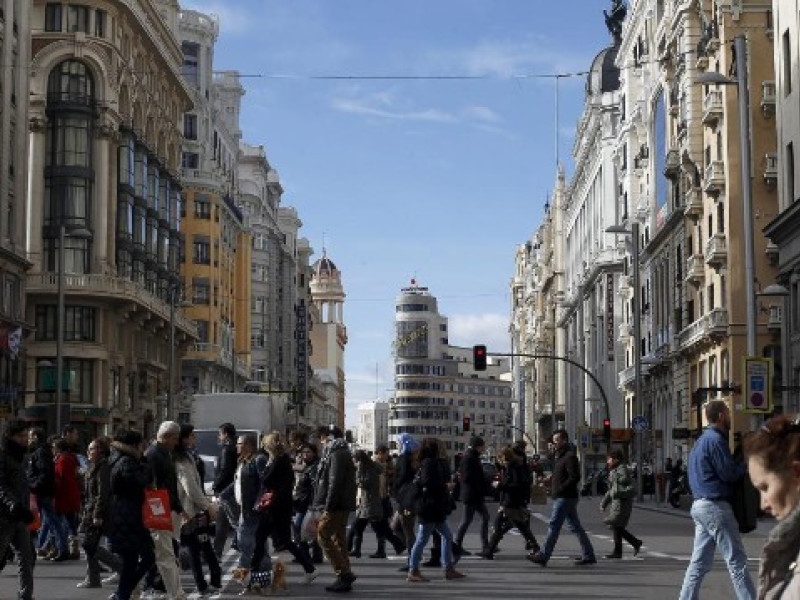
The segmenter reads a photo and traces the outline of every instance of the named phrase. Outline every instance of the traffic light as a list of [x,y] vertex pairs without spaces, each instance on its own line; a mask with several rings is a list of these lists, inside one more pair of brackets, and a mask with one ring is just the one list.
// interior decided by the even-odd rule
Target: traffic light
[[469,416],[464,416],[462,422],[462,427],[464,432],[469,432],[470,430],[470,424],[471,420]]
[[473,348],[473,363],[475,371],[485,371],[487,367],[487,350],[485,345],[474,345]]
[[611,443],[611,423],[610,419],[606,418],[603,421],[603,433],[606,443],[609,444]]

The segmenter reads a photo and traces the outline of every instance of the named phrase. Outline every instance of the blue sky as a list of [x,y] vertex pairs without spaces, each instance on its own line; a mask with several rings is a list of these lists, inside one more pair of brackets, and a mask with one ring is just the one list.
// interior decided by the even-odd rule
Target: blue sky
[[[583,72],[610,39],[601,14],[611,3],[594,0],[394,0],[190,0],[181,6],[219,15],[221,28],[215,59],[215,70],[240,70],[245,88],[241,125],[245,142],[264,145],[285,190],[283,204],[297,207],[303,224],[302,232],[320,257],[323,245],[342,272],[347,298],[344,311],[349,340],[346,350],[348,425],[355,424],[358,403],[387,397],[393,384],[392,347],[395,297],[413,276],[439,299],[440,311],[450,318],[450,343],[465,346],[486,342],[490,351],[508,351],[509,287],[516,244],[525,242],[541,221],[543,205],[555,181],[556,148],[569,173],[574,131],[584,100],[584,77],[564,77],[558,83],[558,120],[556,124],[556,86],[552,78],[537,76]],[[363,79],[367,76],[392,77],[466,76],[478,79]],[[350,79],[321,79],[317,77],[354,77]]]

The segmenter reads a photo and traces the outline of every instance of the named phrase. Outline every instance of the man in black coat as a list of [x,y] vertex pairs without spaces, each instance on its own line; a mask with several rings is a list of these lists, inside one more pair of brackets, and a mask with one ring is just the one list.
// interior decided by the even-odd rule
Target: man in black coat
[[[215,496],[219,496],[234,480],[238,462],[236,445],[237,435],[235,426],[230,423],[224,423],[219,427],[217,439],[221,446],[218,457],[212,489]],[[225,510],[219,510],[216,517],[215,536],[213,545],[216,555],[221,558],[227,538],[234,528]],[[235,548],[236,540],[234,535],[234,550]]]
[[33,568],[34,562],[33,551],[28,524],[34,520],[34,516],[29,507],[29,490],[23,466],[28,440],[27,428],[23,421],[9,421],[4,432],[0,454],[0,556],[5,556],[10,545],[14,547],[19,556],[19,586],[18,599],[23,600],[31,600],[33,596]]
[[488,533],[489,523],[489,513],[485,503],[485,496],[488,488],[486,478],[480,458],[485,449],[484,440],[480,437],[474,436],[459,465],[459,475],[461,498],[465,508],[463,518],[458,528],[454,543],[454,551],[456,555],[467,555],[472,554],[463,549],[462,543],[468,528],[471,523],[476,512],[480,514],[482,520],[480,533],[482,545],[482,552],[486,552],[489,547]]
[[573,446],[569,442],[568,433],[563,429],[554,431],[553,440],[555,451],[555,461],[551,484],[551,495],[554,500],[547,538],[541,551],[528,554],[528,560],[545,567],[554,548],[565,519],[571,531],[578,537],[582,550],[582,556],[574,562],[578,566],[594,564],[597,562],[592,544],[581,524],[577,511],[579,496],[578,488],[581,477],[580,463]]
[[60,516],[56,515],[54,505],[55,483],[55,470],[53,452],[47,440],[46,432],[41,427],[34,427],[28,431],[28,445],[29,457],[26,472],[30,492],[36,495],[42,523],[38,536],[36,548],[40,556],[44,557],[48,551],[46,547],[49,535],[52,531],[55,541],[54,556],[66,557],[69,553],[69,538],[65,523]]

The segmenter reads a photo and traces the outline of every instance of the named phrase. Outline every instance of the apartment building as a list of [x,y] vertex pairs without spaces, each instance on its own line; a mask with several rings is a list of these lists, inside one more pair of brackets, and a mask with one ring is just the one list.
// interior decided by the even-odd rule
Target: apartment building
[[389,402],[376,401],[372,402],[363,403],[358,406],[359,417],[357,433],[355,440],[359,448],[374,453],[379,446],[384,445],[389,446]]
[[25,401],[23,378],[23,363],[32,326],[26,319],[25,299],[26,273],[30,266],[25,253],[27,229],[26,182],[28,154],[27,117],[29,96],[30,30],[30,3],[19,0],[0,0],[0,347],[3,351],[0,355],[0,421],[12,416]]
[[189,348],[181,363],[181,403],[187,407],[192,394],[237,390],[250,376],[251,306],[251,238],[239,206],[238,164],[241,133],[239,126],[240,105],[244,92],[236,72],[213,72],[214,45],[219,33],[219,24],[216,18],[196,11],[182,10],[176,16],[182,55],[182,75],[192,97],[193,107],[181,115],[183,135],[181,166],[185,200],[183,227],[185,246],[182,256],[180,297],[189,303],[186,314],[197,326],[198,342]]
[[[192,108],[192,99],[181,75],[182,53],[174,33],[150,0],[102,1],[87,4],[35,1],[30,4],[31,38],[20,45],[30,47],[28,140],[30,151],[26,252],[31,265],[27,275],[26,321],[35,324],[35,333],[27,342],[23,417],[55,429],[56,384],[63,390],[61,422],[77,423],[90,437],[118,426],[133,426],[149,435],[168,412],[166,398],[173,371],[169,339],[186,345],[196,339],[196,326],[175,309],[172,291],[178,282],[182,238],[181,219],[183,204],[180,171],[182,115]],[[55,374],[62,359],[64,376],[59,382]]]

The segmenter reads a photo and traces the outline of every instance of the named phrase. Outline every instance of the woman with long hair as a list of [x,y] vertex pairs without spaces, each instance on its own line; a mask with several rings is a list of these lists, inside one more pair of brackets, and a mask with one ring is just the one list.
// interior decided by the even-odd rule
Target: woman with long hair
[[204,493],[201,479],[193,452],[195,445],[194,425],[182,423],[177,446],[173,453],[176,471],[178,496],[188,520],[181,529],[181,544],[188,549],[193,576],[199,593],[203,595],[209,588],[209,583],[205,578],[203,570],[203,557],[208,564],[210,577],[210,587],[216,590],[220,590],[222,576],[219,562],[211,541],[211,525],[216,513],[216,507]]
[[433,531],[438,531],[442,538],[441,558],[447,580],[459,579],[466,576],[454,569],[453,536],[446,519],[450,511],[450,501],[447,477],[440,456],[440,442],[434,438],[425,438],[422,443],[420,451],[420,467],[414,481],[419,491],[419,499],[416,505],[416,514],[418,522],[416,538],[410,556],[407,580],[414,583],[428,581],[420,572],[420,564],[424,549]]
[[800,525],[800,425],[782,415],[770,419],[756,432],[744,439],[744,451],[748,461],[748,470],[752,483],[761,494],[761,507],[775,518],[777,523],[770,533],[762,550],[759,571],[758,599],[797,600],[800,596]]
[[298,548],[292,539],[291,531],[292,517],[292,494],[294,479],[292,460],[288,454],[283,436],[277,432],[271,432],[263,437],[262,446],[269,456],[269,460],[261,478],[261,484],[258,497],[262,498],[267,491],[272,493],[272,502],[261,511],[261,516],[256,535],[255,550],[251,569],[255,570],[260,563],[266,550],[267,539],[271,538],[276,552],[289,551],[304,569],[306,583],[313,581],[317,574],[314,566],[309,556]]

